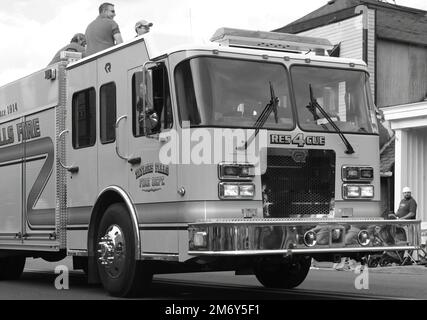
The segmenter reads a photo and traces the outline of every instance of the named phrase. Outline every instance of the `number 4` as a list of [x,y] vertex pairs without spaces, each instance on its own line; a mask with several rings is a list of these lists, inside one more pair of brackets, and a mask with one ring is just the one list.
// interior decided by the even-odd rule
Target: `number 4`
[[300,147],[304,147],[305,144],[304,135],[301,133],[294,137],[293,141],[292,139],[292,144],[298,145]]

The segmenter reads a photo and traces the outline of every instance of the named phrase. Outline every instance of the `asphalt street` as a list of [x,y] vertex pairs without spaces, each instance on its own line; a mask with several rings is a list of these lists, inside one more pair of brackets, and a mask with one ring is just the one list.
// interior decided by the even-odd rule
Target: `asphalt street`
[[[305,282],[294,290],[271,290],[262,287],[253,275],[237,276],[230,272],[156,275],[149,295],[142,299],[168,299],[191,300],[216,299],[228,299],[233,300],[237,297],[251,300],[274,299],[402,299],[427,299],[427,268],[423,266],[381,267],[368,269],[366,274],[359,270],[337,271],[328,265],[317,268],[312,268]],[[83,271],[72,271],[72,259],[68,258],[58,263],[49,263],[39,259],[27,259],[26,267],[22,278],[17,281],[2,281],[0,288],[0,300],[106,300],[115,299],[107,294],[100,285],[88,285]],[[69,289],[59,290],[55,288],[55,283],[62,273],[55,274],[55,267],[63,265],[70,269]]]

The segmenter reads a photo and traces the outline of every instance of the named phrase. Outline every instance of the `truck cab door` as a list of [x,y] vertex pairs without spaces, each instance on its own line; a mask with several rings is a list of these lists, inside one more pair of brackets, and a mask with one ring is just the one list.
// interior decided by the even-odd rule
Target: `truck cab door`
[[140,224],[164,222],[177,222],[176,214],[177,210],[176,202],[179,197],[177,193],[177,167],[175,163],[171,163],[162,156],[164,148],[173,148],[177,146],[169,144],[169,139],[161,137],[165,134],[170,133],[174,124],[173,120],[168,70],[165,63],[161,62],[146,66],[145,68],[141,67],[130,70],[128,74],[128,80],[131,90],[131,111],[132,129],[129,151],[130,155],[129,166],[130,170],[129,183],[129,190],[138,210]]

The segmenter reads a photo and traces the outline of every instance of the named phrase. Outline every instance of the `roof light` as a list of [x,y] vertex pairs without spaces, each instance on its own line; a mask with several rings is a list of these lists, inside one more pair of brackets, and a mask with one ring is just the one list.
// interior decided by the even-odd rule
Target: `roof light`
[[229,28],[219,28],[210,40],[213,42],[218,42],[220,45],[234,47],[243,47],[258,48],[281,51],[314,51],[320,55],[324,55],[326,50],[330,50],[334,47],[329,40],[322,38],[318,38],[302,36],[291,34],[275,32],[270,32],[246,30]]
[[80,52],[62,51],[60,53],[60,59],[63,60],[67,61],[69,63],[77,61],[81,59],[82,59],[82,53]]

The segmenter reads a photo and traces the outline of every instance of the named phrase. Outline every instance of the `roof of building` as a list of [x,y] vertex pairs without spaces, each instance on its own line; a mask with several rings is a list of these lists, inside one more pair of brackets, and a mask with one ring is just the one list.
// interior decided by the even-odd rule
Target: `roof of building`
[[273,30],[279,32],[298,33],[318,27],[341,21],[359,14],[355,12],[355,8],[360,5],[364,5],[371,9],[376,9],[376,26],[377,37],[387,39],[413,43],[418,45],[427,46],[427,11],[402,6],[374,0],[331,0],[318,9],[295,21],[281,28]]
[[380,172],[383,173],[391,171],[393,164],[394,166],[395,160],[395,137],[392,137],[383,147],[380,151]]

